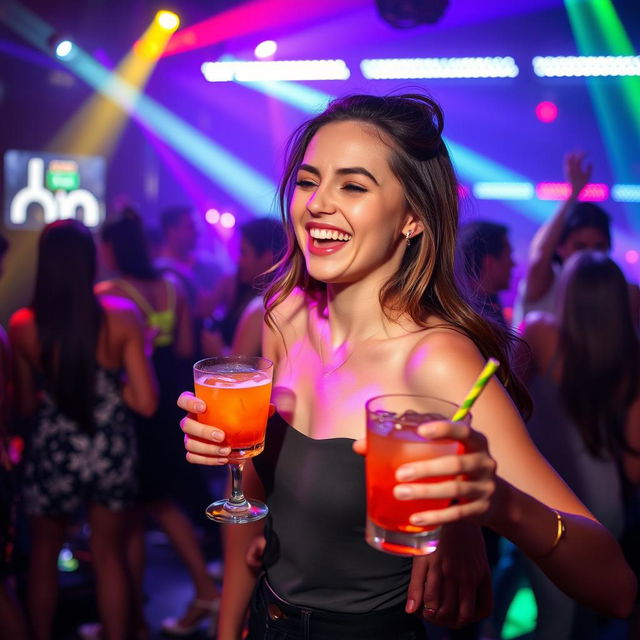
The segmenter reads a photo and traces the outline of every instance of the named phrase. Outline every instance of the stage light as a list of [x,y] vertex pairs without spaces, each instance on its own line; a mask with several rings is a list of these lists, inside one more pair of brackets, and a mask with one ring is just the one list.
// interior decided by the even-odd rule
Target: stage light
[[526,182],[476,182],[473,186],[473,194],[477,199],[500,200],[526,200],[531,199],[534,195],[534,187],[532,183]]
[[[556,200],[560,201],[565,200],[571,195],[571,186],[567,183],[556,183],[544,182],[536,185],[536,194],[539,199],[544,200]],[[603,201],[607,199],[609,195],[609,190],[607,185],[598,183],[590,183],[585,186],[579,195],[579,200],[592,202]]]
[[627,263],[632,264],[637,264],[640,257],[640,254],[635,250],[628,250],[625,254],[625,259]]
[[448,5],[448,0],[376,0],[376,4],[379,15],[382,19],[395,28],[402,29],[412,28],[424,24],[435,24],[443,17]]
[[512,78],[518,75],[519,69],[512,57],[483,57],[427,58],[365,59],[361,61],[360,68],[364,77],[368,79],[408,79],[431,78]]
[[212,225],[216,224],[220,221],[221,215],[217,209],[211,208],[206,211],[205,215],[205,219],[208,223]]
[[537,56],[532,59],[532,64],[535,75],[542,77],[586,77],[619,76],[640,76],[640,56],[621,56]]
[[61,59],[68,58],[72,52],[74,47],[73,43],[69,40],[63,40],[56,46],[55,51],[56,56]]
[[277,49],[277,43],[272,40],[267,40],[262,42],[255,47],[254,53],[257,58],[268,58],[272,56],[276,53]]
[[621,202],[640,202],[640,184],[616,184],[612,186],[611,192],[611,196],[614,201]]
[[235,216],[232,213],[226,212],[221,214],[220,219],[220,225],[226,229],[230,229],[234,227],[236,222]]
[[180,24],[180,19],[177,14],[173,12],[165,10],[161,10],[156,14],[155,19],[159,26],[166,31],[172,32],[176,31]]
[[344,60],[298,60],[294,61],[232,61],[206,62],[202,64],[201,70],[206,80],[210,82],[232,82],[289,81],[322,80],[347,80],[350,76],[350,71]]
[[558,113],[558,109],[556,105],[552,102],[548,101],[544,101],[537,104],[535,112],[537,117],[541,122],[548,123],[553,122],[557,117]]

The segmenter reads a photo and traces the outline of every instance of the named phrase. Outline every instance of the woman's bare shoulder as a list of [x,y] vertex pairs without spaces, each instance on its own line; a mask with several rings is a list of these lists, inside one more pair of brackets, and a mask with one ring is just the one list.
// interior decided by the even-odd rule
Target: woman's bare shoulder
[[411,389],[416,393],[440,394],[445,392],[448,398],[453,390],[465,393],[473,383],[484,365],[485,359],[472,339],[451,325],[444,323],[426,328],[419,332],[406,360],[405,375]]
[[129,299],[122,296],[112,295],[102,295],[100,298],[100,303],[107,319],[110,324],[125,327],[144,324],[144,320],[140,311],[136,304]]

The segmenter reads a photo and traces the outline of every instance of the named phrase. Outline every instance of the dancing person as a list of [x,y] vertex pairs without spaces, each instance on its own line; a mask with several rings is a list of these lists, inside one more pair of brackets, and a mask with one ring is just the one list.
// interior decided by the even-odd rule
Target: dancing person
[[40,236],[34,298],[31,306],[20,309],[10,319],[9,333],[13,352],[17,407],[22,417],[33,419],[25,454],[24,483],[24,508],[29,517],[31,544],[28,573],[28,600],[29,620],[35,640],[51,639],[58,589],[57,561],[69,519],[86,506],[91,527],[90,544],[95,571],[98,606],[105,640],[124,640],[128,635],[130,592],[125,557],[126,510],[135,496],[135,434],[128,409],[149,417],[156,410],[157,398],[153,372],[144,350],[144,326],[135,306],[119,298],[97,297],[93,290],[96,267],[96,251],[91,232],[77,220],[63,220],[47,225]]
[[[578,202],[579,195],[591,177],[592,165],[585,162],[585,152],[572,152],[565,155],[564,166],[565,175],[570,187],[570,194],[550,219],[538,229],[530,244],[528,269],[525,277],[520,281],[514,307],[513,326],[518,327],[528,312],[537,310],[553,313],[555,309],[559,276],[564,262],[577,251],[586,250],[609,252],[611,248],[610,216],[598,205],[588,202]],[[640,318],[640,290],[637,285],[629,284],[629,292],[635,327],[639,326]]]
[[506,326],[503,308],[498,296],[499,293],[509,288],[514,264],[512,253],[512,247],[509,241],[507,226],[483,220],[474,220],[461,225],[458,242],[461,254],[464,260],[466,279],[479,313],[485,317]]
[[[302,125],[293,136],[279,193],[289,243],[280,271],[268,292],[263,355],[276,363],[272,400],[277,410],[269,422],[264,452],[245,464],[246,494],[267,500],[270,511],[265,530],[264,571],[258,580],[246,564],[246,552],[261,529],[260,523],[229,527],[225,551],[225,570],[218,638],[238,640],[250,602],[249,638],[265,638],[280,630],[292,638],[423,638],[423,629],[412,614],[417,610],[436,623],[455,627],[485,613],[490,579],[485,577],[483,551],[467,542],[481,524],[512,540],[568,595],[606,614],[625,617],[631,609],[637,585],[616,541],[565,485],[532,444],[518,409],[527,412],[529,396],[508,365],[508,335],[485,321],[460,297],[453,273],[458,215],[458,185],[442,135],[443,114],[431,99],[419,94],[381,97],[360,95],[334,100],[324,112]],[[365,400],[384,393],[426,394],[460,403],[478,376],[488,355],[501,360],[499,379],[490,382],[474,406],[472,425],[442,421],[419,426],[422,437],[455,439],[464,453],[400,466],[393,494],[399,499],[441,498],[453,501],[446,509],[414,513],[410,521],[419,526],[444,525],[437,551],[416,561],[372,550],[364,541],[364,463],[353,450],[364,452]],[[190,414],[181,421],[189,462],[208,465],[227,464],[230,450],[221,445],[225,433],[192,419],[205,405],[187,392],[178,401]],[[421,479],[455,475],[457,480],[422,483]]]
[[[632,318],[626,280],[618,266],[604,254],[586,251],[575,254],[566,262],[559,283],[559,295],[555,314],[532,312],[525,319],[523,338],[530,345],[532,356],[527,379],[536,408],[527,425],[535,444],[585,505],[618,539],[624,530],[624,502],[621,469],[625,470],[629,482],[640,485],[640,346]],[[534,564],[530,576],[539,611],[535,638],[581,639],[597,638],[600,630],[596,619],[553,585]]]
[[[187,206],[175,206],[163,210],[160,215],[162,239],[155,265],[163,271],[170,272],[180,279],[188,295],[193,313],[198,320],[211,314],[217,284],[222,275],[222,269],[211,254],[197,249],[198,239],[198,231],[192,208]],[[197,334],[194,339],[199,340]]]
[[286,245],[286,237],[281,222],[271,218],[260,218],[244,223],[239,229],[241,240],[237,272],[233,280],[232,293],[224,297],[231,300],[220,321],[212,323],[204,343],[207,356],[229,353],[247,355],[260,355],[264,307],[262,294],[269,282],[271,274],[266,273],[276,264],[282,255]]
[[144,318],[152,346],[152,359],[159,385],[160,403],[154,416],[136,421],[139,450],[139,490],[136,501],[141,508],[135,510],[131,519],[128,546],[129,563],[134,577],[136,625],[140,634],[148,629],[144,617],[144,512],[148,513],[166,533],[185,565],[193,582],[195,594],[184,616],[163,620],[162,627],[166,634],[183,635],[195,631],[203,620],[210,618],[217,608],[219,591],[208,573],[206,561],[196,532],[190,518],[178,507],[177,500],[192,494],[206,500],[207,492],[203,478],[185,462],[175,425],[177,408],[172,400],[190,379],[193,356],[192,320],[186,295],[181,282],[170,273],[163,273],[151,263],[142,222],[136,212],[129,208],[105,223],[101,231],[102,255],[109,270],[117,274],[118,278],[100,283],[96,288],[97,293],[128,298],[138,307]]

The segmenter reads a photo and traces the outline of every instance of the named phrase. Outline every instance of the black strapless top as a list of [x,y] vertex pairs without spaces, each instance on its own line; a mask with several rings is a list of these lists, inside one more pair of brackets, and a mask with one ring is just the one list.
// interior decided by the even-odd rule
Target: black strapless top
[[265,528],[267,543],[263,563],[270,583],[277,593],[294,604],[343,613],[364,613],[393,606],[404,606],[412,563],[411,559],[390,555],[371,548],[364,539],[366,512],[365,470],[364,459],[352,451],[352,440],[347,438],[316,440],[302,434],[287,424],[277,412],[269,421],[264,452],[252,460],[266,491],[270,513]]

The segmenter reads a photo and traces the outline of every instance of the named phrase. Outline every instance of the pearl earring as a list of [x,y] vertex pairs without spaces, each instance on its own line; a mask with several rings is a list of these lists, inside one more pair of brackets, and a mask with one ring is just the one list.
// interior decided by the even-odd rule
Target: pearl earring
[[408,230],[405,235],[406,237],[406,241],[407,247],[409,247],[411,243],[410,237],[411,238],[413,232],[410,230]]

